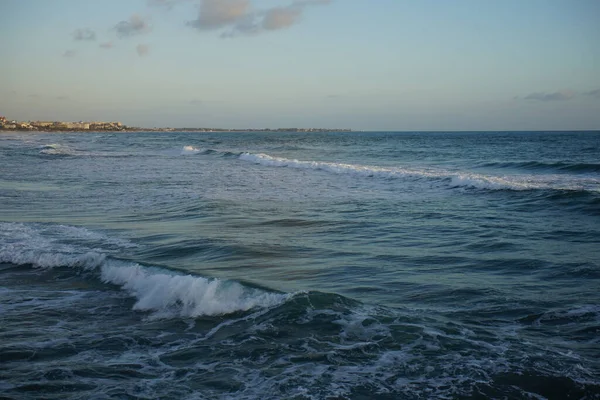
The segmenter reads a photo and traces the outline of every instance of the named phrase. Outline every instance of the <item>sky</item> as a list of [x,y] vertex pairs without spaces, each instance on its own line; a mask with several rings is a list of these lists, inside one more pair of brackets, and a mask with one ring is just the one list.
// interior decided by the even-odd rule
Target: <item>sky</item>
[[443,130],[600,130],[600,0],[585,0],[211,0],[0,0],[0,114],[16,120],[120,121],[131,126],[253,128],[309,127],[404,131]]

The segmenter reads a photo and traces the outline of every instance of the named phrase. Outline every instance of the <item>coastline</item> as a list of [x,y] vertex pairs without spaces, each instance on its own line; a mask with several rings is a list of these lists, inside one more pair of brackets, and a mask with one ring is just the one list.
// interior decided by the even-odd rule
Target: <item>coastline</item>
[[158,128],[148,128],[126,125],[119,122],[96,122],[98,121],[86,122],[82,121],[76,122],[54,121],[24,121],[8,120],[6,117],[0,116],[0,132],[20,132],[24,131],[31,132],[57,133],[68,132],[79,132],[84,133],[91,132],[95,133],[104,132],[122,132],[126,133],[145,132],[304,132],[351,132],[351,129],[341,128],[298,128],[294,127],[286,128],[243,128],[245,129],[233,128],[184,127],[174,128],[170,127]]
[[327,128],[293,129],[210,129],[201,128],[195,129],[184,128],[180,129],[174,128],[138,128],[114,130],[96,129],[49,129],[6,129],[0,127],[0,133],[36,132],[37,133],[131,133],[150,132],[165,133],[169,132],[202,133],[232,133],[261,132],[284,133],[282,132],[295,133],[322,132],[354,132],[350,129],[329,129]]

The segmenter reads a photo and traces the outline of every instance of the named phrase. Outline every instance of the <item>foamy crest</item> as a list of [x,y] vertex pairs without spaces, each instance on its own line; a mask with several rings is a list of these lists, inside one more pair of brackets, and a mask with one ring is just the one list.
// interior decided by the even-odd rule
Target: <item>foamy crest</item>
[[460,174],[451,178],[451,185],[453,186],[470,187],[483,189],[496,190],[508,189],[517,190],[528,190],[542,188],[531,182],[512,180],[503,177],[487,176],[476,174]]
[[[35,227],[16,223],[0,223],[0,262],[10,263],[18,265],[32,265],[37,268],[72,267],[79,267],[87,269],[93,269],[104,263],[105,255],[94,249],[79,249],[74,246],[61,243],[52,238],[47,236],[49,228],[40,226],[37,230]],[[75,231],[79,228],[72,227]]]
[[248,310],[257,307],[270,307],[284,302],[288,295],[271,293],[245,287],[238,283],[216,279],[210,279],[194,276],[169,274],[149,269],[136,264],[120,266],[108,261],[101,269],[101,277],[104,282],[119,285],[137,299],[134,309],[142,311],[156,311],[155,317],[195,317],[205,315],[219,315]]
[[600,180],[589,177],[577,177],[561,175],[544,174],[542,175],[518,175],[496,176],[471,173],[464,173],[455,175],[451,177],[451,186],[457,186],[493,190],[514,190],[518,191],[529,190],[555,190],[578,191],[585,191],[596,192],[600,191]]
[[39,153],[49,155],[62,155],[66,156],[73,155],[79,155],[83,153],[64,145],[58,144],[51,144],[47,145],[43,145]]
[[267,166],[282,167],[286,167],[298,169],[307,169],[320,170],[337,174],[350,174],[369,177],[374,176],[387,177],[410,176],[423,176],[440,177],[433,172],[426,170],[414,170],[402,168],[394,168],[342,163],[338,163],[318,161],[302,161],[289,159],[262,154],[243,153],[238,157],[242,160],[251,162]]
[[73,267],[80,267],[86,269],[94,269],[103,263],[106,257],[102,254],[91,252],[87,252],[83,254],[74,254],[66,252],[49,252],[29,250],[23,250],[16,246],[2,246],[0,249],[0,262],[6,263],[10,263],[18,265],[32,265],[38,268]]
[[203,150],[193,146],[187,145],[183,147],[181,151],[181,155],[191,155],[200,153]]
[[365,177],[396,178],[408,178],[418,180],[424,179],[438,181],[453,187],[462,187],[492,190],[582,190],[594,192],[600,192],[600,179],[594,177],[547,174],[534,175],[528,174],[520,174],[500,176],[448,170],[442,168],[426,167],[387,167],[318,161],[303,161],[272,156],[263,153],[257,154],[245,152],[239,155],[239,159],[250,162],[270,167],[284,167],[298,169],[307,169],[318,170],[336,174],[346,174]]
[[[279,304],[287,299],[288,295],[268,292],[243,286],[236,282],[185,275],[180,275],[163,270],[145,267],[138,264],[107,258],[106,253],[110,254],[110,246],[120,243],[120,239],[106,240],[103,235],[83,228],[65,226],[11,223],[0,223],[0,263],[9,263],[17,265],[31,265],[37,268],[49,268],[68,267],[89,270],[99,270],[102,281],[120,286],[137,299],[134,309],[142,311],[154,311],[153,317],[163,318],[182,317],[195,317],[203,315],[217,315],[249,310],[256,307],[267,307]],[[64,243],[60,240],[72,240],[79,237],[85,244],[85,240],[105,240],[109,248],[89,248],[84,246]]]

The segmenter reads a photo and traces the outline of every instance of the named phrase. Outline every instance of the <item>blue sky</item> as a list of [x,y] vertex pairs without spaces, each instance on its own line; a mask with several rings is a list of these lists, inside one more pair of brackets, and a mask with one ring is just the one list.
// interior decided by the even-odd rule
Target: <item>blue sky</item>
[[150,126],[255,128],[264,127],[335,127],[371,130],[537,130],[600,129],[600,2],[596,0],[457,0],[453,1],[413,0],[0,0],[0,114],[20,120],[119,120],[129,125]]

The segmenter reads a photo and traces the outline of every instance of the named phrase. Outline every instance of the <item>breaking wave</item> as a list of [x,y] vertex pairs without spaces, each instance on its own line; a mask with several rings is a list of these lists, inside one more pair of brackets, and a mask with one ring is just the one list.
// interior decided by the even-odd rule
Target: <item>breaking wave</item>
[[[182,274],[160,268],[144,266],[139,264],[110,257],[115,251],[115,240],[80,228],[59,226],[40,226],[15,223],[0,223],[0,263],[8,263],[16,265],[30,265],[36,268],[56,268],[67,267],[90,271],[99,272],[99,278],[105,283],[117,285],[136,299],[134,310],[153,312],[153,317],[161,318],[211,316],[245,311],[258,307],[270,307],[283,302],[291,295],[271,292],[245,286],[237,282]],[[105,239],[95,248],[91,249],[83,246],[63,243],[66,237],[59,235],[66,230],[71,230],[71,237],[78,236],[83,240],[93,237],[96,241],[100,238]],[[126,242],[120,246],[128,246]]]
[[58,144],[50,144],[42,146],[39,152],[41,154],[57,156],[68,156],[85,155],[85,153],[64,145]]
[[181,155],[190,155],[197,154],[203,151],[202,150],[193,146],[187,145],[181,149]]
[[284,167],[298,169],[309,169],[323,171],[336,174],[347,174],[365,177],[378,177],[392,179],[399,178],[422,179],[436,180],[446,182],[452,187],[466,187],[490,190],[563,190],[600,192],[600,179],[593,177],[582,177],[546,174],[542,175],[518,174],[498,176],[478,173],[451,171],[443,169],[428,168],[387,167],[317,161],[302,161],[272,156],[265,154],[256,154],[245,152],[237,156],[241,160],[270,167]]
[[268,307],[277,305],[284,301],[289,295],[274,293],[269,293],[261,290],[246,287],[237,282],[217,279],[209,279],[197,276],[172,274],[135,264],[120,265],[111,260],[101,266],[101,277],[104,282],[118,285],[137,299],[133,309],[143,311],[153,311],[155,317],[170,317],[175,316],[188,317],[209,316],[227,314],[249,310],[256,307]]
[[53,143],[55,144],[42,145],[39,149],[39,154],[46,156],[65,157],[103,157],[112,158],[129,157],[135,155],[134,153],[124,152],[95,152],[77,149],[66,145]]
[[[546,397],[554,390],[564,393],[594,393],[598,387],[594,371],[576,367],[591,364],[584,356],[547,344],[525,343],[512,332],[540,326],[567,326],[576,320],[585,323],[584,329],[597,329],[599,310],[596,304],[586,304],[529,315],[517,321],[506,320],[495,330],[438,319],[435,312],[369,306],[343,296],[321,292],[277,293],[250,287],[237,282],[182,274],[115,258],[111,255],[134,244],[80,227],[44,224],[0,223],[0,261],[38,268],[76,268],[85,270],[84,278],[91,276],[105,283],[117,286],[136,300],[132,309],[149,313],[149,321],[224,315],[228,317],[189,321],[185,333],[162,332],[158,342],[155,326],[122,325],[109,331],[101,338],[95,337],[94,326],[80,327],[76,335],[65,334],[60,349],[54,343],[49,350],[37,347],[0,349],[15,362],[29,363],[32,352],[44,351],[51,356],[90,363],[102,379],[99,388],[83,386],[79,389],[87,398],[107,389],[123,391],[119,369],[137,385],[152,378],[161,384],[149,388],[148,398],[182,397],[194,388],[214,398],[285,398],[291,395],[312,398],[338,397],[351,398],[448,398],[463,397],[479,391],[488,397],[524,398],[539,392]],[[531,387],[539,382],[549,382],[563,379],[555,389]],[[527,361],[532,351],[546,362],[537,368]],[[239,389],[225,393],[213,383],[236,385]],[[52,390],[54,381],[42,380],[37,389]],[[65,297],[70,304],[78,294],[72,293]],[[115,343],[124,349],[115,357]],[[80,379],[78,364],[72,380]],[[172,387],[180,388],[181,392],[169,392]],[[52,305],[65,300],[60,296]]]

